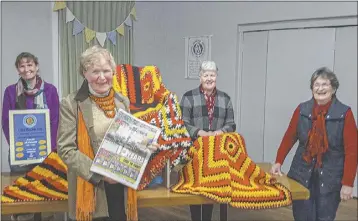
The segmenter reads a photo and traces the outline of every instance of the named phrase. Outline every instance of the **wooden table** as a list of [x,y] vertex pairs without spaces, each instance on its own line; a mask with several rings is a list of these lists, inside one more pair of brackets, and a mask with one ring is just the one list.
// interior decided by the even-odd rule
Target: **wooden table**
[[[216,204],[216,202],[205,197],[187,194],[182,194],[170,192],[170,190],[164,187],[159,187],[140,191],[138,193],[138,208],[143,207],[161,207],[196,204]],[[68,212],[68,206],[67,201],[49,201],[47,202],[22,202],[6,204],[1,204],[1,214],[33,213],[40,212]],[[281,177],[277,177],[278,181],[287,187],[291,191],[293,200],[301,200],[309,198],[309,191],[300,184],[284,175]],[[10,185],[17,177],[7,175],[3,172],[2,177],[2,191],[5,186]],[[261,168],[268,172],[271,166],[271,163],[257,163]],[[221,212],[221,216],[227,216],[226,211]]]

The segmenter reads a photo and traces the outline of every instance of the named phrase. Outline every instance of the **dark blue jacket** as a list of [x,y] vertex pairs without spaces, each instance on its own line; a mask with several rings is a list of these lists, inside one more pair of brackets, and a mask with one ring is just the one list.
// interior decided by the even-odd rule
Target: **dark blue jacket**
[[[316,168],[319,174],[319,179],[320,193],[322,194],[335,191],[340,191],[341,187],[341,182],[343,175],[345,154],[344,150],[343,131],[345,118],[347,111],[351,108],[341,103],[338,99],[334,98],[333,99],[326,116],[326,129],[328,141],[328,151],[322,155],[322,168]],[[291,178],[297,181],[307,188],[310,184],[310,180],[312,172],[317,159],[314,158],[310,164],[303,159],[303,154],[305,150],[308,137],[308,133],[312,125],[312,112],[314,104],[314,100],[312,99],[300,104],[300,115],[297,127],[297,137],[299,141],[299,144],[292,162],[288,175]]]

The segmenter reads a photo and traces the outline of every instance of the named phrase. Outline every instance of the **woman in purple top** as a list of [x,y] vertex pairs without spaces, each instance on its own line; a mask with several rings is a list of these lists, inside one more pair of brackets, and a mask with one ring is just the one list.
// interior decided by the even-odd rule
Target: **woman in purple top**
[[[17,56],[15,63],[16,68],[20,77],[17,83],[9,86],[5,89],[3,102],[2,117],[2,129],[9,145],[9,110],[30,109],[49,109],[50,115],[51,137],[51,143],[52,151],[56,151],[56,145],[59,116],[59,99],[56,87],[55,86],[44,81],[39,75],[39,67],[38,58],[32,54],[27,52],[23,52]],[[26,172],[34,166],[10,166],[11,172]]]

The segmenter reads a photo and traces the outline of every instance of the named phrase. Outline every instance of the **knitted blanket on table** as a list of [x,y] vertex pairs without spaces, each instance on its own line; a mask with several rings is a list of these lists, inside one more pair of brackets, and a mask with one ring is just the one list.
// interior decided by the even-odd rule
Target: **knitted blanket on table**
[[217,136],[201,137],[196,140],[193,146],[188,153],[192,160],[180,171],[178,183],[172,187],[172,191],[179,193],[186,193],[205,196],[221,203],[227,203],[233,207],[245,209],[261,209],[281,207],[290,205],[292,202],[291,193],[286,187],[279,183],[267,173],[266,173],[248,157],[244,141],[242,137],[236,133],[227,133]]
[[153,153],[147,166],[137,190],[143,190],[152,180],[156,176],[161,173],[168,159],[172,168],[181,163],[186,162],[187,151],[192,145],[191,139],[182,119],[181,111],[177,96],[166,88],[163,83],[159,69],[155,66],[150,66],[138,67],[124,64],[117,67],[117,73],[113,80],[113,84],[114,90],[119,92],[129,98],[131,114],[138,118],[147,122],[161,129],[161,133],[158,140],[160,147],[157,151]]
[[39,201],[62,200],[68,200],[67,167],[55,152],[51,152],[43,162],[35,167],[30,171],[26,173],[23,177],[20,177],[13,182],[13,184],[4,188],[3,193],[1,197],[1,203],[8,203],[30,201]]

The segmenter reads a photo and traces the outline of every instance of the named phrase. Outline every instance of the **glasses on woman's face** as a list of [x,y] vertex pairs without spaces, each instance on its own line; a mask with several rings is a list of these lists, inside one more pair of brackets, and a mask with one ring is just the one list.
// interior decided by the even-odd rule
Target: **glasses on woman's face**
[[313,86],[314,89],[318,89],[322,87],[323,88],[325,89],[330,87],[332,85],[330,83],[326,83],[318,84],[320,83],[315,83]]
[[205,73],[200,76],[204,78],[210,78],[208,77],[213,78],[217,77],[217,74],[214,72],[210,73]]
[[96,69],[92,71],[90,71],[90,75],[94,77],[99,77],[101,76],[108,77],[112,75],[113,75],[113,71],[111,69],[107,69],[103,70]]

